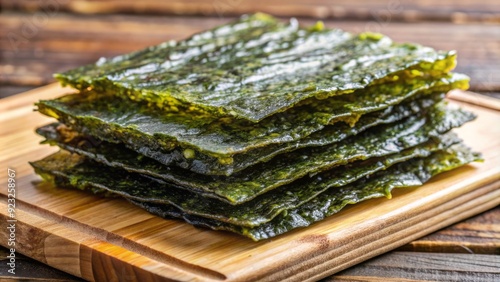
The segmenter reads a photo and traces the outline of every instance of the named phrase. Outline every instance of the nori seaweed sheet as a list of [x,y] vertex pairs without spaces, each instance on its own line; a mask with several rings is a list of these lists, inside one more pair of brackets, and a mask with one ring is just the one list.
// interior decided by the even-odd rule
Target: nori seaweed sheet
[[432,177],[440,173],[454,169],[474,161],[482,161],[480,154],[471,152],[467,147],[461,144],[452,146],[449,150],[437,152],[427,158],[413,159],[399,164],[349,185],[338,188],[334,188],[320,194],[310,201],[295,209],[288,210],[275,217],[272,221],[252,228],[238,226],[211,219],[204,218],[184,213],[172,205],[159,204],[129,200],[133,203],[147,210],[153,214],[166,218],[180,218],[193,225],[218,230],[230,231],[248,237],[255,241],[267,239],[283,234],[296,228],[305,227],[335,214],[350,204],[355,204],[369,199],[385,197],[391,198],[391,190],[398,188],[408,188],[417,187],[425,183]]
[[102,58],[96,63],[55,75],[60,82],[75,87],[80,93],[37,103],[39,112],[58,119],[61,123],[38,128],[38,132],[47,138],[46,142],[77,153],[62,151],[31,164],[43,178],[56,184],[111,196],[119,195],[154,214],[182,219],[194,225],[239,233],[256,241],[273,237],[299,227],[303,227],[336,213],[348,204],[385,196],[390,198],[392,189],[420,186],[434,175],[482,159],[463,145],[456,135],[446,132],[474,118],[473,114],[436,103],[450,89],[468,87],[468,77],[450,72],[456,65],[455,51],[441,51],[415,44],[400,44],[381,34],[365,33],[355,35],[336,29],[326,29],[320,24],[302,29],[294,18],[286,24],[260,12],[178,42],[170,41],[132,53],[108,59]]
[[216,115],[227,115],[255,122],[292,107],[298,103],[312,97],[322,98],[349,93],[372,84],[379,84],[402,77],[406,74],[417,75],[425,73],[436,76],[450,71],[455,65],[455,52],[438,51],[415,44],[396,44],[388,37],[378,34],[363,33],[355,36],[341,30],[320,28],[320,24],[311,28],[300,28],[295,20],[286,25],[267,15],[256,14],[243,17],[238,21],[202,32],[180,42],[170,41],[132,53],[108,59],[103,58],[95,63],[62,73],[55,76],[62,84],[68,84],[80,90],[91,88],[99,92],[105,92],[139,101],[147,101],[152,105],[170,110],[180,107],[189,107],[203,110]]
[[38,110],[43,114],[56,118],[63,123],[82,133],[113,143],[121,142],[131,149],[161,162],[166,165],[175,165],[198,173],[218,175],[231,175],[235,169],[234,155],[272,144],[279,144],[301,139],[323,128],[334,120],[352,118],[357,121],[361,115],[380,110],[399,104],[406,98],[438,92],[446,92],[455,88],[466,88],[468,84],[468,77],[457,74],[451,74],[436,80],[416,78],[407,84],[389,83],[374,86],[370,89],[364,89],[357,93],[335,97],[296,107],[284,113],[277,114],[257,124],[249,123],[245,121],[223,118],[216,119],[192,114],[188,111],[170,112],[158,112],[145,105],[130,103],[108,95],[103,95],[94,92],[69,95],[57,99],[38,102]]
[[[471,120],[475,117],[472,113],[459,109],[447,106],[442,102],[432,107],[422,116],[412,116],[399,123],[379,126],[331,145],[301,149],[275,158],[271,161],[257,165],[232,176],[224,177],[206,176],[173,169],[139,156],[125,156],[121,159],[128,159],[131,164],[126,169],[146,173],[173,182],[182,187],[195,189],[209,196],[217,195],[231,203],[236,204],[248,201],[259,195],[307,175],[316,173],[357,160],[362,160],[372,157],[385,156],[428,141],[431,136],[437,136],[463,124]],[[124,164],[107,162],[111,165],[125,168]]]
[[[353,183],[343,186],[329,189],[296,208],[284,210],[270,221],[253,227],[240,226],[214,219],[207,218],[187,213],[170,204],[145,202],[128,198],[129,201],[143,208],[156,215],[166,218],[180,218],[191,224],[218,230],[230,231],[250,238],[256,241],[270,238],[300,227],[304,227],[321,220],[338,212],[349,204],[355,204],[370,199],[384,197],[391,198],[391,191],[395,188],[415,187],[423,184],[436,174],[453,169],[474,161],[482,161],[480,154],[473,152],[462,144],[456,144],[445,150],[435,152],[427,158],[414,158],[392,166],[385,170],[376,172],[370,175],[365,176]],[[64,169],[64,163],[70,163],[75,159],[83,159],[77,155],[68,156],[67,153],[61,153],[67,156],[60,158],[60,162],[49,162],[39,161],[32,164],[40,175],[45,179],[61,186],[89,190],[95,193],[106,194],[107,190],[97,186],[86,185],[76,178],[69,178],[56,173],[59,164]],[[87,176],[91,179],[94,175]]]
[[135,200],[146,202],[171,204],[186,213],[247,227],[254,227],[270,221],[281,212],[298,207],[330,188],[343,186],[379,171],[386,169],[394,164],[414,158],[427,156],[435,151],[445,149],[452,145],[460,142],[459,138],[452,134],[439,138],[435,138],[423,144],[383,158],[377,158],[366,161],[359,161],[299,180],[264,194],[249,202],[235,206],[210,198],[205,198],[197,194],[171,187],[167,184],[119,169],[110,168],[83,157],[71,156],[66,152],[62,151],[31,164],[42,175],[53,175],[56,186],[74,186],[84,190],[97,190],[101,189]]
[[[231,173],[237,172],[261,162],[268,161],[277,155],[308,147],[328,145],[357,134],[377,125],[393,123],[411,115],[417,115],[424,112],[430,107],[445,97],[444,93],[428,95],[418,99],[412,99],[379,111],[363,115],[353,127],[343,123],[335,123],[300,140],[279,144],[274,144],[251,150],[247,152],[235,155],[233,164],[223,165],[218,162],[213,162],[206,163],[202,158],[196,161],[204,167],[219,167],[219,170],[228,170],[229,166],[232,168]],[[151,159],[142,157],[137,153],[122,145],[100,140],[94,137],[80,134],[60,123],[53,123],[37,129],[37,133],[45,137],[48,144],[57,145],[69,151],[85,155],[97,161],[110,165],[114,164],[123,168],[132,167],[151,167]],[[155,152],[154,156],[162,156],[161,159],[168,158],[159,152]],[[145,174],[149,174],[147,170],[142,170]],[[169,168],[174,171],[179,169]]]

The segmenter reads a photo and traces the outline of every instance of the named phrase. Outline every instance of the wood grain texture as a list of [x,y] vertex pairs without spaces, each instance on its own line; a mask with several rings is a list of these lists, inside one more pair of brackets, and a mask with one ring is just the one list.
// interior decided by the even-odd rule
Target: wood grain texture
[[[352,206],[324,221],[273,239],[256,243],[233,234],[196,228],[181,222],[158,218],[120,199],[104,199],[77,191],[55,188],[41,182],[26,162],[49,154],[57,149],[38,145],[40,139],[32,133],[35,127],[46,123],[50,120],[32,111],[34,101],[58,96],[69,90],[50,85],[18,96],[3,99],[0,103],[0,120],[4,126],[0,127],[0,161],[16,170],[18,187],[17,204],[17,234],[19,252],[67,272],[88,280],[103,279],[109,281],[131,278],[155,281],[166,277],[179,280],[212,281],[273,281],[286,279],[290,281],[314,281],[391,250],[453,223],[494,207],[500,203],[500,153],[497,149],[500,144],[500,128],[492,128],[490,124],[500,122],[500,113],[472,106],[466,106],[480,115],[478,119],[457,131],[475,149],[483,152],[487,162],[467,166],[442,175],[420,188],[396,191],[393,200],[379,199]],[[6,220],[5,193],[2,189],[0,205],[1,223]],[[6,175],[0,175],[0,183],[5,187]],[[0,237],[5,238],[7,230],[1,229]]]
[[[328,26],[338,26],[355,32],[367,30],[388,33],[396,39],[423,43],[440,48],[459,49],[459,70],[472,76],[472,90],[494,92],[497,98],[500,89],[499,62],[500,36],[497,23],[500,16],[499,2],[494,0],[479,1],[459,0],[433,1],[377,0],[373,1],[281,0],[252,1],[242,0],[187,1],[181,0],[163,1],[147,0],[141,1],[117,0],[86,1],[82,0],[0,0],[0,97],[6,97],[52,81],[52,73],[92,62],[101,56],[110,56],[134,50],[172,38],[181,39],[190,33],[223,23],[242,12],[263,11],[287,18],[292,16],[326,19]],[[398,250],[403,251],[489,254],[499,254],[499,207],[478,216],[413,241]],[[404,265],[396,270],[375,266],[368,261],[353,267],[349,277],[342,275],[342,279],[335,275],[337,281],[422,281],[428,273],[419,271],[420,265],[426,261],[412,260],[413,265]],[[0,148],[9,147],[23,156],[14,155],[8,163],[23,163],[28,153],[34,159],[43,157],[49,152],[25,147],[17,141],[36,137],[30,130],[19,134],[17,124],[34,122],[34,115],[24,116],[32,110],[16,109],[11,113],[17,117],[16,123],[0,114],[0,133],[10,138],[0,139]],[[0,99],[0,113],[19,107],[30,106],[32,100],[24,101]],[[473,269],[475,275],[470,278],[483,277],[479,270],[469,267],[475,264],[476,258],[463,258],[463,269]],[[431,276],[434,281],[450,281],[449,270],[444,266],[439,275]],[[100,237],[124,245],[120,237],[99,231]],[[95,266],[117,263],[108,261],[94,252]],[[39,279],[33,275],[41,273],[38,264],[29,269],[27,278]],[[81,252],[84,261],[92,261],[92,251]],[[10,35],[19,40],[18,49],[13,48]],[[53,216],[55,222],[66,221],[66,216]],[[32,174],[30,167],[22,167],[21,173]],[[381,260],[393,261],[391,256],[380,256]],[[367,268],[381,271],[362,274]],[[133,278],[122,273],[111,277]],[[429,253],[421,256],[431,258],[435,254]],[[88,278],[93,275],[89,270],[84,273]],[[108,15],[110,13],[125,13],[129,15]],[[385,271],[391,271],[393,278],[387,276]],[[161,255],[155,254],[156,259],[161,260]],[[312,23],[314,19],[300,21]],[[51,96],[49,88],[46,97]],[[497,123],[492,120],[491,127]],[[4,121],[11,123],[8,127]],[[397,256],[402,260],[406,257]]]
[[[422,264],[427,264],[425,260],[411,260],[412,253],[407,251],[444,253],[448,256],[454,256],[454,253],[483,254],[500,255],[500,206],[490,210],[411,242],[400,248],[394,257],[392,252],[376,257],[377,264],[388,265],[397,257],[400,268],[391,268],[374,266],[370,260],[354,266],[342,272],[326,278],[323,282],[330,281],[403,281],[403,277],[413,275],[412,279],[404,279],[422,282],[423,278],[418,270]],[[27,278],[55,281],[80,281],[75,277],[63,273],[43,264],[18,254],[18,261],[16,278]],[[461,256],[460,261],[464,264],[463,269],[471,269],[470,274],[474,273],[474,277],[484,276],[485,271],[479,272],[477,264],[478,260],[476,256]],[[450,281],[450,267],[448,263],[442,265],[438,275],[433,276],[433,281]],[[0,278],[13,278],[7,271],[7,267],[0,265]],[[0,257],[8,256],[7,250],[0,247]],[[433,258],[435,254],[426,255],[418,252],[416,256]],[[5,263],[7,259],[2,259],[1,264]],[[391,273],[391,277],[388,277],[388,269]]]
[[493,209],[478,216],[456,224],[447,228],[414,241],[398,249],[404,251],[447,253],[487,254],[496,255],[500,255],[500,206]]
[[245,13],[264,12],[282,16],[299,16],[303,17],[370,20],[378,18],[389,17],[395,21],[453,21],[458,22],[471,21],[500,22],[500,6],[498,1],[491,0],[475,1],[461,0],[431,1],[419,0],[415,1],[405,0],[367,0],[361,1],[339,0],[334,1],[324,0],[214,0],[210,1],[202,0],[173,0],[165,1],[145,0],[141,1],[127,0],[41,0],[1,0],[5,10],[38,11],[53,9],[82,14],[138,13],[145,14],[188,15],[220,16],[237,15]]
[[447,95],[448,98],[451,99],[468,103],[488,108],[498,111],[500,111],[500,99],[483,95],[477,93],[465,91],[450,91]]
[[4,98],[12,95],[28,91],[29,90],[36,88],[37,87],[31,86],[26,86],[8,85],[0,85],[0,98]]
[[0,247],[0,281],[12,281],[15,279],[21,281],[42,281],[65,282],[73,281],[78,282],[84,281],[83,280],[56,269],[48,267],[28,257],[26,257],[20,254],[16,254],[16,273],[14,276],[6,271],[10,268],[6,265],[9,261],[7,257],[10,253],[7,248]]
[[[52,74],[96,61],[100,56],[108,57],[133,51],[171,39],[183,39],[196,32],[228,22],[233,17],[190,17],[115,15],[95,15],[77,16],[60,12],[46,15],[45,20],[36,20],[35,14],[7,13],[0,16],[0,24],[5,32],[0,32],[0,84],[14,85],[42,85],[53,82]],[[471,77],[471,89],[475,91],[487,91],[491,92],[500,90],[500,29],[498,25],[477,23],[455,24],[447,22],[402,23],[391,21],[348,21],[326,20],[325,24],[330,27],[336,27],[356,33],[367,31],[384,33],[399,42],[414,42],[444,50],[458,50],[458,65],[456,71],[464,73]],[[313,19],[303,19],[299,21],[305,25],[315,23]]]
[[323,280],[323,282],[358,281],[479,281],[489,282],[500,280],[500,256],[475,254],[476,255],[438,253],[398,252],[393,252],[370,260],[361,265],[356,266]]

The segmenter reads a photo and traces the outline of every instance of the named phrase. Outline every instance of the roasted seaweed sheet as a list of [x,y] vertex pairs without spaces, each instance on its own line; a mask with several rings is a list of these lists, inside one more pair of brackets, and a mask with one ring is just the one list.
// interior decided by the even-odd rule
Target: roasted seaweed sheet
[[108,142],[119,142],[144,155],[156,159],[166,165],[176,165],[202,174],[231,175],[235,170],[234,154],[246,152],[253,148],[259,148],[272,144],[281,144],[301,139],[323,128],[334,121],[349,119],[356,121],[364,114],[381,110],[399,104],[405,99],[419,95],[435,93],[444,93],[455,88],[466,88],[468,84],[468,77],[457,74],[450,74],[439,79],[431,80],[417,77],[406,84],[396,82],[372,86],[372,89],[364,89],[357,93],[335,97],[296,107],[284,113],[278,114],[256,124],[225,118],[215,119],[205,116],[192,115],[189,111],[173,112],[158,112],[146,105],[132,104],[109,95],[103,95],[93,92],[69,95],[53,100],[43,100],[38,103],[38,109],[41,113],[56,118],[63,123],[82,133],[97,137]]
[[37,103],[37,111],[59,121],[37,129],[37,133],[47,138],[42,143],[59,146],[62,150],[41,160],[30,163],[38,174],[58,187],[76,188],[111,197],[122,197],[158,216],[181,219],[193,225],[234,232],[258,241],[279,235],[299,227],[304,227],[338,212],[347,205],[379,197],[390,197],[393,188],[418,187],[437,174],[481,159],[480,155],[465,147],[457,136],[449,131],[475,118],[474,114],[448,105],[442,98],[451,89],[468,89],[468,76],[450,72],[456,65],[456,52],[439,51],[416,44],[400,44],[381,34],[365,33],[355,35],[336,29],[325,28],[322,23],[306,28],[300,27],[295,19],[284,23],[268,15],[257,13],[179,41],[170,41],[135,52],[107,59],[103,57],[95,63],[55,75],[60,82],[76,88],[79,92],[51,100],[42,100]]
[[[307,226],[339,211],[348,204],[355,204],[365,200],[382,197],[390,197],[392,188],[414,187],[424,184],[432,176],[445,171],[453,169],[473,161],[482,160],[479,154],[472,152],[460,143],[449,148],[432,153],[428,158],[411,158],[404,162],[391,166],[386,170],[375,170],[373,173],[363,174],[364,169],[359,166],[346,167],[350,174],[361,173],[361,179],[345,186],[333,185],[304,202],[295,202],[298,207],[294,208],[293,199],[299,200],[303,196],[299,191],[295,196],[293,192],[286,194],[291,202],[288,209],[276,209],[279,213],[273,215],[273,220],[267,220],[257,226],[241,226],[211,218],[202,217],[185,210],[185,207],[156,202],[148,197],[147,201],[140,201],[141,198],[122,191],[124,190],[140,194],[148,190],[140,189],[140,186],[134,190],[134,185],[143,185],[144,182],[131,181],[130,174],[114,174],[116,176],[104,180],[106,184],[103,185],[98,182],[103,179],[99,172],[103,170],[93,171],[97,166],[87,165],[82,171],[70,171],[86,162],[86,160],[78,155],[68,155],[68,153],[60,152],[46,159],[32,163],[36,171],[47,180],[64,187],[90,190],[95,193],[104,193],[111,191],[126,196],[129,200],[154,214],[164,217],[182,218],[192,224],[217,230],[227,230],[246,236],[254,240],[267,239],[284,233],[295,228]],[[334,183],[350,178],[332,170],[331,179],[316,178],[317,182]],[[266,217],[265,210],[272,210],[273,207],[263,205],[257,211],[250,212],[248,216],[258,218],[259,214],[252,214],[253,212],[264,212],[260,216]],[[106,186],[111,184],[116,188],[111,190]],[[120,181],[117,175],[125,177]],[[387,165],[392,161],[389,158]],[[239,212],[235,207],[234,212]],[[428,155],[428,151],[422,155]]]
[[171,187],[165,183],[135,174],[128,173],[124,170],[110,168],[85,158],[74,155],[70,156],[67,152],[60,152],[32,164],[38,173],[53,175],[57,180],[55,184],[65,186],[71,185],[83,189],[101,189],[135,200],[146,202],[171,204],[185,213],[218,220],[236,225],[251,227],[257,226],[270,221],[280,213],[288,209],[295,208],[309,201],[329,188],[342,186],[379,171],[386,169],[394,164],[414,158],[428,156],[434,151],[443,150],[461,141],[455,135],[451,134],[439,138],[435,138],[423,144],[383,158],[376,158],[365,161],[359,161],[345,166],[337,167],[331,170],[294,182],[262,195],[249,202],[235,206],[210,198],[205,198],[197,194]]
[[396,44],[384,35],[364,33],[356,36],[340,30],[323,28],[319,25],[312,28],[300,28],[295,20],[285,25],[268,15],[258,14],[242,17],[238,21],[203,32],[179,42],[170,41],[129,54],[107,59],[102,58],[96,63],[55,75],[58,80],[81,90],[91,88],[101,93],[105,92],[139,101],[147,101],[151,104],[170,111],[179,107],[200,109],[216,115],[227,115],[255,122],[292,107],[298,103],[312,97],[322,98],[349,93],[357,89],[410,75],[424,73],[438,75],[448,72],[455,66],[455,53],[438,51],[415,44]]
[[[231,174],[240,171],[258,163],[268,161],[277,155],[308,147],[328,145],[360,133],[370,128],[378,125],[394,123],[412,115],[416,115],[426,112],[428,108],[444,98],[444,94],[433,94],[417,99],[412,99],[379,111],[363,115],[356,124],[352,127],[344,123],[336,123],[299,140],[281,144],[277,144],[251,150],[247,152],[235,155],[233,163],[229,164],[222,164],[217,161],[207,161],[203,159],[197,159],[198,166],[204,168],[203,173],[211,167],[219,171],[225,171]],[[122,144],[116,144],[81,134],[60,123],[55,123],[38,128],[37,133],[45,137],[48,144],[57,145],[69,151],[83,154],[103,163],[110,165],[109,162],[119,164],[123,167],[130,167],[130,163],[140,158],[138,153],[129,149]],[[171,153],[154,152],[154,160],[163,160],[171,157]],[[136,167],[147,168],[151,165],[138,163]],[[149,158],[141,158],[147,162]],[[169,168],[174,171],[179,169]]]
[[426,158],[412,159],[371,176],[360,180],[351,185],[330,189],[297,208],[282,213],[269,222],[252,228],[238,226],[211,219],[204,218],[184,213],[171,205],[151,203],[129,200],[133,203],[161,217],[168,218],[180,218],[191,224],[216,230],[227,230],[248,237],[256,241],[268,239],[300,227],[305,227],[322,220],[342,210],[345,206],[371,199],[384,197],[391,198],[391,191],[396,188],[408,188],[421,186],[432,177],[440,173],[454,169],[474,161],[482,160],[480,154],[471,152],[468,148],[462,145],[455,145],[448,150],[437,152]]
[[444,102],[434,105],[424,116],[412,116],[399,123],[394,124],[382,125],[334,144],[320,147],[306,148],[282,155],[269,162],[258,165],[228,177],[222,177],[206,176],[166,167],[159,163],[128,151],[119,151],[113,150],[104,156],[101,151],[97,155],[85,154],[107,165],[124,168],[129,171],[147,174],[159,179],[163,179],[184,188],[193,189],[210,197],[217,197],[231,203],[236,204],[248,201],[259,195],[310,174],[314,174],[339,165],[343,165],[353,161],[389,155],[414,146],[427,142],[431,136],[438,136],[471,120],[475,117],[472,113],[456,108],[446,106]]

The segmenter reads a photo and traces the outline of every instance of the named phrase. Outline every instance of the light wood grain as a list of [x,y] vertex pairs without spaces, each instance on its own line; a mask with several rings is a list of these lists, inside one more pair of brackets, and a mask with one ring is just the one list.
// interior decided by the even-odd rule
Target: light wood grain
[[[18,251],[59,269],[89,280],[119,280],[127,278],[158,280],[165,277],[178,280],[215,281],[289,280],[298,281],[316,280],[393,249],[446,226],[496,206],[500,203],[500,151],[500,128],[490,126],[500,122],[500,113],[473,106],[465,106],[478,114],[478,119],[457,131],[474,149],[484,152],[485,162],[470,165],[441,175],[421,188],[396,191],[393,200],[379,199],[355,205],[324,221],[273,239],[256,243],[236,235],[197,228],[181,222],[158,218],[119,199],[104,199],[77,191],[55,188],[41,182],[27,163],[48,154],[57,149],[39,145],[40,138],[33,133],[35,127],[46,123],[51,120],[33,111],[32,102],[57,96],[69,91],[53,85],[0,101],[2,125],[0,129],[0,161],[17,171],[18,199]],[[1,190],[0,221],[5,222],[5,190]],[[5,187],[6,175],[1,174],[0,183]],[[6,236],[6,230],[0,231],[2,239]]]
[[495,98],[482,95],[473,92],[461,91],[450,91],[447,95],[448,98],[451,99],[472,104],[492,109],[500,112],[500,99]]

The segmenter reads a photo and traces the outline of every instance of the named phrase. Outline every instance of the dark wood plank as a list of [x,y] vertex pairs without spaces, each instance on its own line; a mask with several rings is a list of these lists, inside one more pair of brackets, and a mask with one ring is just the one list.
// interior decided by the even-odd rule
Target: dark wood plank
[[84,281],[84,280],[61,271],[47,266],[37,261],[23,255],[16,253],[16,259],[15,276],[7,271],[11,268],[7,264],[10,260],[6,257],[11,253],[4,247],[0,245],[0,281],[26,280],[33,281],[38,281],[71,282]]
[[496,208],[462,222],[419,239],[399,249],[405,251],[427,252],[462,253],[489,254],[493,254],[500,255],[500,206]]
[[409,252],[392,252],[378,257],[338,273],[322,281],[334,281],[486,281],[491,282],[496,281],[500,281],[500,256],[494,255],[468,254],[427,253]]
[[4,98],[7,97],[20,93],[36,88],[33,86],[11,85],[0,85],[0,98]]
[[171,39],[181,39],[197,31],[224,23],[228,19],[210,18],[190,18],[186,19],[170,17],[112,16],[108,17],[104,16],[77,17],[66,14],[57,14],[50,16],[44,24],[31,24],[29,15],[4,13],[0,18],[0,25],[6,32],[0,32],[0,84],[15,85],[29,85],[38,86],[53,82],[52,73],[62,71],[81,65],[90,63],[102,56],[107,57],[124,53],[139,49]]
[[[93,62],[103,55],[107,57],[139,49],[171,39],[182,39],[196,32],[227,22],[231,18],[205,17],[177,17],[121,15],[103,16],[105,15],[77,16],[61,13],[49,15],[46,21],[36,25],[31,15],[22,13],[4,13],[0,19],[0,25],[6,32],[0,33],[0,84],[35,85],[43,85],[53,81],[52,73],[69,69],[84,64]],[[472,77],[471,90],[492,92],[500,90],[500,50],[498,46],[500,38],[500,28],[495,25],[487,25],[475,23],[459,25],[451,23],[421,23],[415,24],[391,22],[357,22],[329,20],[325,22],[327,26],[340,28],[357,33],[365,31],[381,32],[390,36],[396,41],[407,42],[416,42],[439,49],[456,49],[459,55],[457,71],[465,73]],[[314,20],[300,20],[304,24],[312,24]]]
[[476,1],[464,0],[427,1],[423,0],[412,1],[408,0],[383,0],[363,1],[341,0],[334,1],[322,0],[217,0],[210,1],[200,0],[185,1],[181,0],[160,1],[150,0],[137,1],[133,0],[107,0],[101,1],[71,0],[1,0],[5,10],[40,11],[50,9],[75,13],[86,14],[134,13],[149,14],[224,16],[231,16],[259,11],[281,16],[297,16],[304,17],[367,20],[375,20],[389,17],[394,21],[442,21],[465,22],[475,21],[490,22],[500,22],[500,2],[493,0]]

